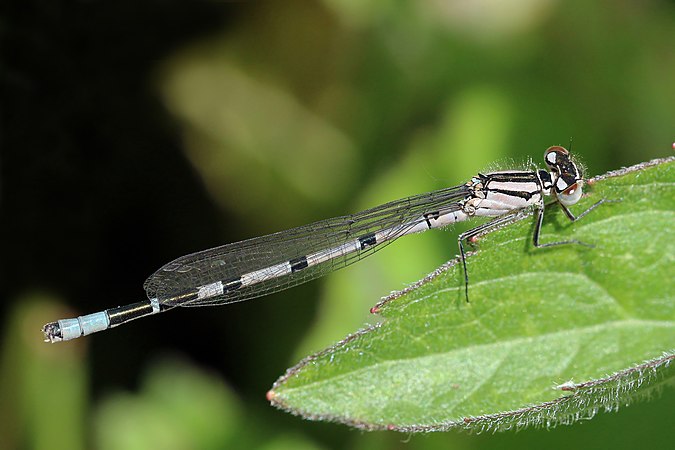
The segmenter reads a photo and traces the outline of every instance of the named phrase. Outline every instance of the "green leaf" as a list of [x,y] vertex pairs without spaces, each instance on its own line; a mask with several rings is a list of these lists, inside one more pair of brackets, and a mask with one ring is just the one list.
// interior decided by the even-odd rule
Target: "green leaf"
[[309,419],[335,421],[366,429],[390,429],[402,431],[435,431],[459,427],[477,430],[499,430],[529,426],[551,426],[593,416],[598,410],[613,410],[675,381],[675,370],[668,365],[675,357],[675,309],[674,292],[675,157],[617,171],[591,180],[590,193],[572,208],[577,214],[602,198],[619,201],[604,204],[579,221],[571,224],[557,206],[547,208],[541,239],[542,243],[574,238],[594,246],[568,245],[536,250],[530,241],[534,225],[532,216],[480,238],[477,252],[468,258],[471,304],[464,301],[462,266],[453,260],[410,288],[386,298],[374,309],[385,319],[380,324],[355,333],[334,346],[301,361],[277,381],[267,397],[276,406]]
[[117,392],[108,394],[94,414],[96,449],[147,449],[151,448],[172,449],[221,449],[224,442],[233,442],[247,438],[240,434],[242,421],[240,407],[232,392],[216,377],[203,371],[189,363],[177,358],[165,357],[151,364],[140,392],[134,393]]

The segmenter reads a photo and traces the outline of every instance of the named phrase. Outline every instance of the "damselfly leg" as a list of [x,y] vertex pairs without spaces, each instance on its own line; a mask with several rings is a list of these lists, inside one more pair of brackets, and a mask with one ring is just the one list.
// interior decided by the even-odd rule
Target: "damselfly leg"
[[[480,226],[471,229],[459,235],[458,242],[464,277],[466,302],[469,303],[469,296],[468,291],[469,279],[466,261],[466,253],[463,242],[466,241],[473,247],[475,243],[475,239],[484,234],[497,229],[515,220],[522,214],[522,210],[505,216],[498,217]],[[535,208],[536,213],[535,226],[533,233],[533,245],[537,248],[544,248],[570,244],[576,244],[591,248],[595,246],[575,239],[545,243],[540,243],[541,229],[543,222],[545,207],[543,200]],[[549,204],[548,207],[558,204],[572,223],[582,218],[602,204],[617,201],[615,200],[601,199],[588,208],[577,216],[574,215],[565,204],[557,200]]]

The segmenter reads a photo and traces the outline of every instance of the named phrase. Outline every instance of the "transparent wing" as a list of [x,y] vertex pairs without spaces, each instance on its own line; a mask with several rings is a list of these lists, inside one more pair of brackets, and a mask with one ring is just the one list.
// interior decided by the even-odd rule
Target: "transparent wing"
[[[409,231],[417,224],[425,220],[423,214],[440,211],[444,213],[460,209],[458,202],[469,194],[469,189],[465,184],[395,201],[359,213],[334,218],[264,236],[229,244],[183,256],[163,266],[146,280],[144,287],[149,298],[157,298],[161,303],[171,306],[203,306],[238,302],[265,295],[307,282],[366,257]],[[378,232],[387,235],[383,242],[347,253],[343,252],[328,260],[296,272],[282,274],[279,266],[292,260],[345,245]],[[200,287],[220,281],[225,283],[255,271],[266,273],[264,281],[224,292],[220,295],[202,299],[181,301]]]

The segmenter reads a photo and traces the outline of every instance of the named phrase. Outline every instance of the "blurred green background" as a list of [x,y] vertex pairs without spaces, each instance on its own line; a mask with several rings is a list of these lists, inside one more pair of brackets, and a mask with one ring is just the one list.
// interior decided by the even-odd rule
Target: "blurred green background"
[[592,174],[671,154],[674,135],[675,75],[675,4],[664,1],[628,1],[482,0],[227,2],[140,1],[136,2],[6,2],[0,8],[2,106],[0,211],[2,324],[0,367],[0,449],[208,449],[571,448],[630,448],[673,444],[675,395],[666,389],[661,397],[571,427],[477,436],[459,432],[421,436],[358,432],[339,425],[307,422],[269,407],[264,395],[277,377],[303,357],[378,319],[367,312],[379,298],[416,280],[455,255],[457,229],[406,238],[369,259],[317,282],[251,302],[222,307],[177,310],[74,342],[51,345],[43,343],[40,328],[44,322],[141,300],[143,280],[161,265],[183,254],[358,210],[390,200],[463,182],[477,171],[532,160],[538,165],[547,146],[572,144]]

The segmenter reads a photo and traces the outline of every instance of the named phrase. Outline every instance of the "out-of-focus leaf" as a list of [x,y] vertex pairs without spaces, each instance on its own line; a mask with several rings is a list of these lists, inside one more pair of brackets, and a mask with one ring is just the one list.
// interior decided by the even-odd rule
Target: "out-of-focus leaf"
[[[180,120],[183,125],[187,156],[201,175],[214,198],[228,208],[250,213],[253,204],[257,215],[263,206],[267,213],[276,217],[301,209],[292,203],[310,200],[320,204],[334,200],[346,191],[355,174],[358,160],[354,146],[350,139],[327,120],[306,107],[269,74],[261,74],[236,63],[228,46],[215,39],[185,49],[164,66],[162,88],[166,105]],[[284,202],[279,201],[279,192],[284,192]]]
[[140,395],[120,394],[111,395],[100,407],[96,415],[97,435],[97,449],[143,449],[152,448],[175,449],[217,449],[237,435],[240,424],[239,408],[231,392],[217,379],[199,371],[185,363],[167,360],[152,366]]
[[86,421],[86,402],[87,380],[84,356],[87,345],[86,341],[70,346],[46,346],[38,337],[41,324],[51,317],[64,315],[63,309],[57,306],[55,296],[35,292],[21,297],[17,303],[18,307],[12,311],[3,330],[0,368],[0,449],[20,448],[49,449],[57,446],[76,450],[85,448],[84,432]]

